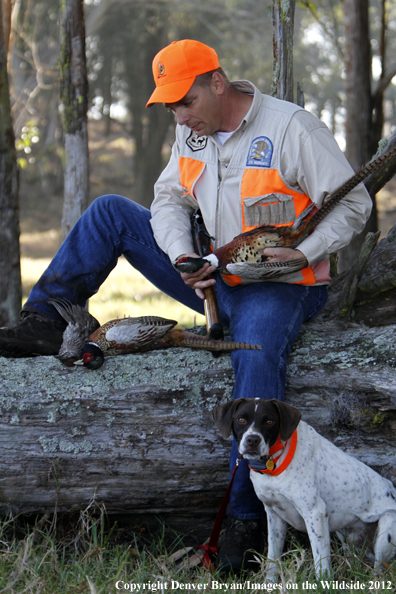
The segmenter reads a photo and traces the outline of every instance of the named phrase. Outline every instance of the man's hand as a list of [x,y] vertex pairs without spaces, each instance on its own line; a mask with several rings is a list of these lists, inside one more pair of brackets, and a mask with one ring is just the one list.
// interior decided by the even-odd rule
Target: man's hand
[[268,261],[275,262],[294,260],[303,258],[306,262],[306,266],[305,264],[304,267],[308,266],[308,262],[304,254],[300,250],[291,248],[266,248],[262,251],[264,256],[268,257]]
[[[207,276],[216,271],[216,267],[212,266],[208,263],[203,266],[200,270],[194,273],[189,274],[185,273],[181,273],[182,280],[184,281],[186,285],[195,290],[198,297],[205,299],[203,289],[213,285],[217,282],[212,278],[206,278]],[[183,256],[200,258],[196,253],[188,253],[186,254],[181,254],[179,258]]]

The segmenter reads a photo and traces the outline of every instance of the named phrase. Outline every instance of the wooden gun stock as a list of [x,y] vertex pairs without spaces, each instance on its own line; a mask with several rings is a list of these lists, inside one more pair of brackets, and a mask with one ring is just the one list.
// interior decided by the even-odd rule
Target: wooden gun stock
[[[217,340],[222,340],[224,337],[224,333],[220,318],[215,291],[213,286],[203,289],[205,297],[204,303],[207,331],[209,338]],[[210,237],[205,227],[203,219],[200,211],[196,210],[193,214],[191,219],[195,253],[196,252],[200,257],[205,257],[211,253]]]

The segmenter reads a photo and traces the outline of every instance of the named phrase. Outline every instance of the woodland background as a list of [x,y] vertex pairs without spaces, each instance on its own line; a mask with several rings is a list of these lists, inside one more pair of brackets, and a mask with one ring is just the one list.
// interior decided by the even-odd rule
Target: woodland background
[[[264,92],[280,96],[279,63],[273,56],[273,13],[288,30],[291,6],[296,20],[285,37],[294,58],[294,100],[304,94],[305,106],[328,124],[355,170],[370,160],[383,136],[395,137],[396,65],[396,0],[200,0],[10,0],[1,0],[5,26],[0,28],[0,326],[19,318],[18,283],[21,262],[24,299],[67,232],[69,164],[67,145],[71,122],[66,79],[80,85],[82,48],[85,40],[88,86],[83,81],[76,111],[86,107],[89,151],[87,203],[104,193],[120,193],[149,207],[154,181],[169,157],[175,123],[163,107],[144,108],[153,87],[150,62],[157,51],[172,40],[191,37],[213,45],[231,79],[249,78]],[[0,587],[9,592],[115,593],[115,579],[143,582],[175,578],[183,582],[207,583],[207,571],[173,565],[145,528],[130,514],[160,514],[182,531],[200,530],[206,539],[228,481],[228,443],[221,439],[211,420],[211,410],[232,395],[233,375],[229,355],[214,360],[211,354],[176,349],[109,358],[99,371],[66,368],[54,358],[0,360]],[[305,326],[289,358],[286,397],[321,434],[396,483],[396,342],[396,227],[387,233],[396,220],[396,185],[393,179],[378,193],[370,185],[375,207],[367,230],[381,229],[382,237],[364,268],[357,256],[358,245],[337,257],[341,273],[334,282],[325,311],[312,323]],[[90,300],[89,309],[102,323],[115,316],[153,314],[174,318],[184,325],[194,324],[193,314],[157,292],[121,260],[97,295]],[[315,580],[307,541],[302,545],[292,537],[281,571],[284,584]],[[373,577],[371,565],[352,550],[341,550],[333,543],[335,578],[368,582]],[[72,8],[81,12],[74,20],[80,34],[66,34],[66,12]],[[396,584],[395,562],[387,568],[385,578]],[[73,40],[74,60],[67,60],[67,41]],[[264,581],[264,559],[253,580]],[[123,518],[118,527],[107,522],[107,516]],[[387,167],[387,180],[395,171],[395,162]],[[84,7],[86,35],[82,31]],[[171,547],[181,546],[175,537]]]
[[[101,194],[120,193],[149,207],[153,184],[168,158],[174,134],[174,119],[159,104],[146,111],[145,104],[153,88],[151,61],[157,51],[171,40],[192,37],[214,46],[230,79],[249,78],[265,93],[275,93],[273,77],[274,71],[272,7],[270,0],[204,0],[198,4],[189,0],[85,0],[88,112],[89,170],[88,203]],[[390,135],[394,128],[396,92],[393,76],[396,71],[396,3],[392,0],[296,1],[294,36],[294,79],[304,93],[305,106],[328,124],[356,170],[376,152],[379,138]],[[8,69],[12,115],[18,161],[23,300],[60,244],[62,236],[61,225],[65,191],[64,104],[61,97],[60,22],[64,6],[56,0],[2,0],[4,20],[9,15],[11,25],[8,54]],[[135,273],[122,260],[109,281],[91,301],[91,311],[102,321],[108,317],[154,313],[173,316],[184,324],[194,323],[193,313],[167,300]],[[390,183],[377,197],[378,212],[374,209],[370,228],[387,231],[395,220],[396,204]],[[14,321],[3,314],[2,324]],[[358,63],[352,64],[357,45]]]

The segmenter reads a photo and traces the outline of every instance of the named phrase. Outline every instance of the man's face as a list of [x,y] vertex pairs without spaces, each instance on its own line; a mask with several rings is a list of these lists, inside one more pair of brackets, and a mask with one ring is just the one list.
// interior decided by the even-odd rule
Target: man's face
[[164,105],[174,113],[178,124],[187,126],[199,136],[209,135],[221,130],[223,118],[223,111],[221,97],[217,90],[218,87],[213,79],[209,86],[201,86],[195,81],[188,93],[179,102]]

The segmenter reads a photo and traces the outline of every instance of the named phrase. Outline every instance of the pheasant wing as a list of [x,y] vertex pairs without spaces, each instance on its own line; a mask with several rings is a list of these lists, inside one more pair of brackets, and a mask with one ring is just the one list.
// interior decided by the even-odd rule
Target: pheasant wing
[[145,345],[150,342],[160,339],[172,328],[177,324],[177,321],[154,316],[142,316],[135,318],[126,318],[118,320],[114,320],[105,324],[102,328],[105,332],[106,340],[114,345],[125,346],[129,346],[138,348]]
[[229,273],[244,278],[252,280],[258,280],[275,279],[283,275],[292,273],[300,270],[306,267],[306,259],[304,258],[294,260],[275,262],[261,262],[257,263],[253,262],[244,262],[228,264],[226,268]]

